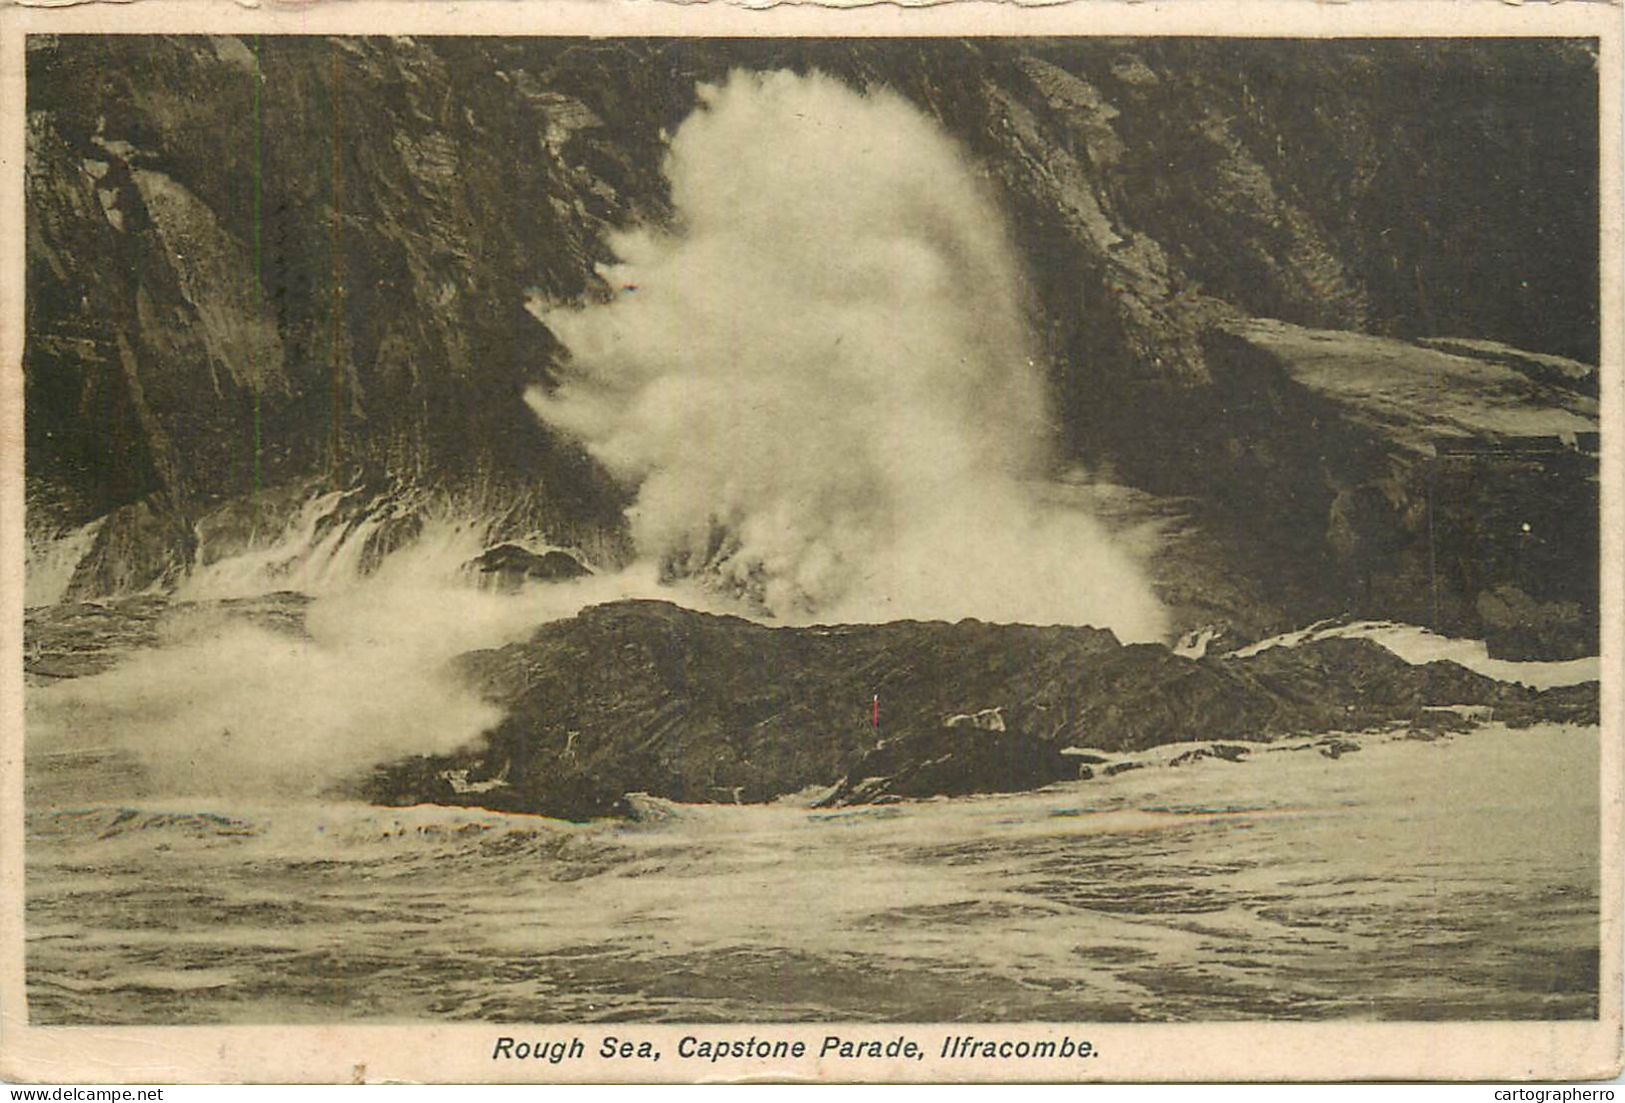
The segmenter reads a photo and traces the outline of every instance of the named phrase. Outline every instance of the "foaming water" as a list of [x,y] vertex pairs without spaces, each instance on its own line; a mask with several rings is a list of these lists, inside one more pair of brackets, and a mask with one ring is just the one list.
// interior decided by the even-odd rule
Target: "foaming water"
[[[322,795],[377,762],[474,740],[497,716],[451,673],[455,655],[525,637],[536,625],[618,597],[659,596],[702,607],[720,597],[661,584],[652,564],[617,574],[483,591],[460,569],[484,539],[476,524],[433,524],[370,575],[300,602],[293,623],[245,621],[243,609],[211,600],[170,606],[158,646],[131,652],[107,673],[29,688],[26,775],[28,999],[33,1022],[561,1021],[992,1020],[1178,1021],[1235,1018],[1574,1018],[1596,1013],[1598,731],[1582,728],[1488,729],[1429,742],[1349,736],[1332,760],[1312,741],[1247,745],[1243,764],[1164,747],[1138,756],[1143,769],[1025,794],[822,811],[795,804],[692,807],[643,798],[640,822],[577,824],[468,809],[371,807]],[[215,577],[283,578],[243,563]],[[1394,625],[1372,638],[1412,638]]]
[[1015,795],[823,812],[787,804],[751,807],[654,805],[647,823],[570,825],[532,817],[440,808],[383,809],[327,802],[76,802],[73,775],[116,768],[87,761],[29,773],[28,953],[30,1016],[41,1022],[263,1022],[344,1019],[616,1020],[1167,1021],[1257,1018],[1567,1018],[1594,1015],[1597,996],[1597,729],[1543,727],[1518,732],[1496,727],[1434,743],[1370,737],[1334,761],[1309,750],[1258,750],[1242,765],[1214,759]]
[[62,599],[68,588],[78,565],[92,547],[105,518],[99,518],[50,540],[27,543],[25,551],[24,584],[24,604],[27,609],[54,604]]
[[675,132],[666,162],[676,229],[637,229],[612,239],[620,264],[603,273],[616,295],[603,304],[536,311],[573,355],[557,390],[532,389],[526,400],[548,426],[576,438],[638,494],[627,516],[640,554],[792,620],[978,619],[1107,626],[1129,641],[1160,639],[1167,623],[1138,562],[1085,508],[1056,503],[1039,491],[1053,429],[1041,370],[1035,362],[1022,274],[1005,236],[999,206],[975,167],[939,126],[901,97],[877,88],[861,94],[822,74],[734,73],[724,84],[701,88],[700,106]]
[[282,590],[312,594],[326,592],[355,583],[360,551],[376,521],[362,523],[366,531],[355,533],[349,525],[332,524],[324,534],[319,531],[324,522],[330,522],[334,511],[345,499],[349,492],[335,491],[306,500],[278,537],[194,569],[179,587],[176,596],[183,601],[244,597]]
[[1418,626],[1382,621],[1362,621],[1343,625],[1315,626],[1264,640],[1237,651],[1237,657],[1246,657],[1277,646],[1293,646],[1318,639],[1342,638],[1371,640],[1386,648],[1408,663],[1418,665],[1436,661],[1451,661],[1489,678],[1544,689],[1601,680],[1601,659],[1595,656],[1559,661],[1509,660],[1491,658],[1485,641],[1457,639],[1440,635]]
[[[326,492],[306,500],[278,534],[228,555],[206,559],[190,571],[175,591],[177,601],[199,601],[247,597],[282,591],[314,595],[336,594],[359,586],[385,562],[394,581],[402,578],[452,580],[468,561],[490,544],[490,522],[412,496],[401,500],[367,501],[363,489]],[[403,548],[375,556],[376,563],[366,564],[368,544],[385,526],[408,516],[426,519]],[[532,539],[524,542],[543,552],[552,546]]]
[[[485,547],[481,525],[449,519],[428,524],[418,538],[363,577],[330,552],[335,535],[317,536],[310,517],[324,516],[333,503],[326,497],[309,504],[275,543],[208,566],[181,589],[181,598],[248,596],[290,580],[289,562],[305,565],[299,581],[330,580],[308,591],[295,624],[258,622],[219,602],[177,603],[163,622],[159,646],[133,651],[106,672],[31,689],[25,703],[29,751],[59,755],[108,750],[122,754],[136,769],[121,781],[128,795],[318,795],[355,780],[376,765],[413,755],[449,752],[476,740],[503,715],[457,675],[451,660],[468,652],[523,640],[539,626],[598,603],[636,596],[682,596],[682,590],[660,586],[652,568],[551,583],[520,583],[510,590],[482,589],[462,567]],[[366,538],[357,525],[349,543]]]

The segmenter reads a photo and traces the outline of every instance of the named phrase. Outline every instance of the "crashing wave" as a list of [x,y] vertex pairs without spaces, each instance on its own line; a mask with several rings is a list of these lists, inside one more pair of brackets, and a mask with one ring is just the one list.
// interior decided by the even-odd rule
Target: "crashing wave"
[[1417,665],[1448,660],[1491,679],[1545,689],[1601,681],[1601,660],[1597,656],[1561,661],[1504,660],[1490,657],[1486,641],[1450,638],[1418,626],[1386,621],[1361,621],[1344,624],[1317,623],[1308,627],[1266,639],[1232,652],[1236,658],[1245,658],[1275,647],[1292,647],[1322,639],[1365,639],[1377,643],[1409,664]]

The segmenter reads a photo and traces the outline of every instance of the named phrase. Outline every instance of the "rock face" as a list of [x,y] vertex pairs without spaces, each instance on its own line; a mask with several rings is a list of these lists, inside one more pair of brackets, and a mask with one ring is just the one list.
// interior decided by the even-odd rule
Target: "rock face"
[[1080,775],[1078,763],[1053,743],[1017,734],[945,726],[934,730],[923,730],[884,742],[850,762],[847,774],[820,803],[825,806],[884,803],[900,799],[1028,790]]
[[486,551],[468,563],[464,568],[500,587],[515,588],[527,580],[562,581],[589,575],[593,572],[572,556],[562,551],[554,550],[539,554],[512,544],[501,544]]
[[1599,527],[1597,401],[1585,388],[1521,369],[1493,351],[1482,355],[1453,341],[1449,351],[1373,336],[1252,320],[1227,323],[1207,336],[1210,360],[1275,415],[1269,431],[1232,432],[1235,421],[1207,433],[1207,448],[1230,457],[1207,472],[1204,498],[1232,502],[1279,536],[1258,546],[1260,567],[1282,580],[1282,589],[1340,594],[1349,613],[1426,623],[1448,634],[1488,639],[1493,653],[1518,658],[1566,658],[1598,652]]
[[[820,69],[858,87],[887,85],[920,105],[961,142],[996,191],[1024,260],[1065,463],[1082,462],[1128,486],[1133,514],[1166,523],[1158,577],[1182,629],[1224,621],[1249,636],[1347,610],[1501,637],[1509,653],[1583,648],[1595,633],[1595,404],[1598,336],[1596,74],[1585,47],[1546,42],[999,41],[754,41],[32,37],[28,57],[26,402],[30,538],[107,517],[66,592],[77,599],[166,586],[211,554],[212,516],[252,530],[288,487],[362,488],[373,503],[431,491],[459,496],[518,534],[535,532],[609,565],[625,552],[622,492],[576,447],[544,431],[519,400],[527,385],[550,385],[562,349],[526,302],[575,303],[610,293],[599,272],[615,228],[668,219],[663,137],[696,105],[696,86],[738,68]],[[405,515],[377,540],[383,555],[422,522]],[[1476,487],[1489,487],[1514,510],[1486,518]],[[1490,418],[1477,396],[1489,380],[1499,403]],[[1448,546],[1424,547],[1429,515]],[[1428,425],[1442,397],[1450,431]],[[1552,573],[1561,547],[1583,556]]]
[[579,818],[620,812],[623,794],[639,792],[682,802],[760,802],[815,786],[834,786],[829,803],[1024,789],[1079,775],[1080,758],[1060,753],[1069,745],[1116,753],[1180,742],[1268,738],[1408,724],[1427,726],[1439,706],[1482,706],[1503,722],[1597,722],[1596,684],[1542,693],[1490,680],[1446,661],[1413,667],[1371,641],[1339,639],[1268,649],[1250,657],[1183,658],[1158,645],[1120,646],[1111,633],[1085,628],[901,622],[879,625],[775,628],[645,600],[601,605],[538,630],[529,641],[463,657],[463,670],[507,715],[482,746],[461,755],[413,760],[383,769],[365,785],[365,796],[386,803],[441,802]]

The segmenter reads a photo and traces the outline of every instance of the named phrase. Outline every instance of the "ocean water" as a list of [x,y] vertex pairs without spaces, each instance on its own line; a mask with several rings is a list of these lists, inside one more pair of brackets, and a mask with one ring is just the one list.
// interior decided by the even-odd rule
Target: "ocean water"
[[27,998],[34,1023],[234,1023],[488,1021],[1123,1021],[1590,1018],[1597,1012],[1599,731],[1587,727],[1491,728],[1426,742],[1391,734],[1350,737],[1360,749],[1331,759],[1305,741],[1257,748],[1244,760],[1165,764],[1028,793],[828,811],[795,804],[689,807],[650,801],[640,822],[574,825],[533,817],[431,807],[388,809],[335,801],[126,798],[132,762],[113,749],[30,750],[27,766]]

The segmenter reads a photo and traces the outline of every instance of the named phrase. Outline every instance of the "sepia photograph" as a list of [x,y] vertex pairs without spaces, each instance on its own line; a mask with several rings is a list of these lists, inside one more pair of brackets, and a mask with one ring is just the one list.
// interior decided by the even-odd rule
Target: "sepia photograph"
[[409,35],[377,18],[368,33],[12,31],[15,224],[7,223],[18,439],[7,438],[20,697],[7,721],[18,973],[3,992],[7,1028],[475,1026],[457,1059],[491,1079],[702,1079],[717,1069],[880,1080],[1111,1076],[1104,1027],[1218,1024],[1619,1025],[1617,656],[1603,647],[1621,596],[1603,548],[1619,352],[1604,225],[1617,203],[1617,35],[935,34],[484,33],[474,20]]

